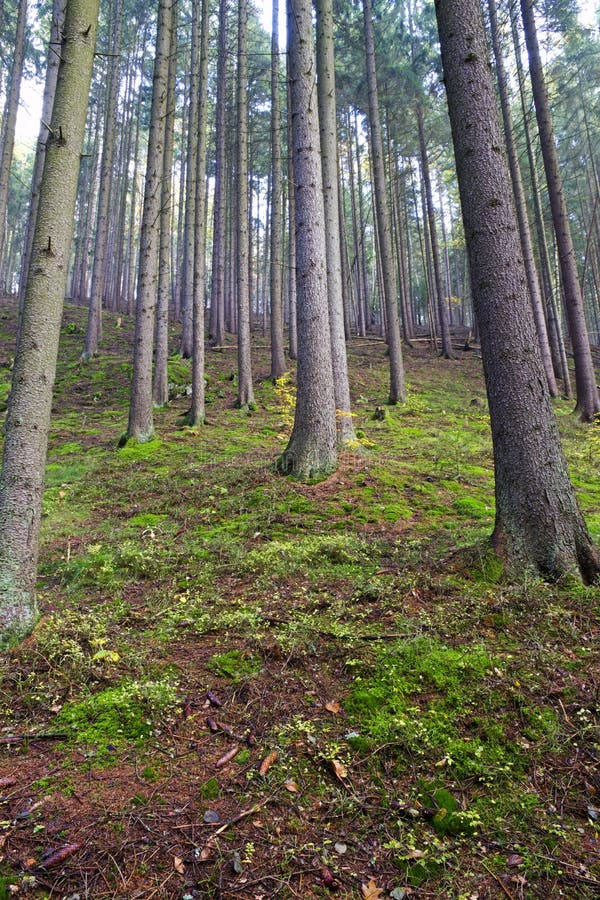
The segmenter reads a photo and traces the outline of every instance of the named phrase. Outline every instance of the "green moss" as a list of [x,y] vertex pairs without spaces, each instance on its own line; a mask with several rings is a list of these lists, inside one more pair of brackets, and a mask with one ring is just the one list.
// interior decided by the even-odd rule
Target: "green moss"
[[164,514],[141,513],[134,516],[127,521],[129,525],[137,526],[143,528],[151,528],[159,524],[168,518],[168,516]]
[[213,656],[208,664],[209,669],[219,675],[231,679],[235,684],[246,678],[254,676],[260,672],[261,666],[261,661],[251,655],[246,654],[239,650],[232,650],[225,653]]

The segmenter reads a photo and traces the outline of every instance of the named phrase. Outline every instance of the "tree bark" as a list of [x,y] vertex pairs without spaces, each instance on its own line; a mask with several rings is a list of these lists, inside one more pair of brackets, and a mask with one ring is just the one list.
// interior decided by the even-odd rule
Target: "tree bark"
[[338,448],[355,449],[359,446],[353,424],[345,340],[339,205],[336,99],[334,54],[333,0],[317,0],[317,39],[316,43],[318,106],[324,205],[329,319],[332,364],[336,409]]
[[494,87],[488,57],[480,0],[436,0],[436,11],[471,275],[473,298],[479,327],[494,446],[496,517],[492,545],[516,576],[530,570],[554,579],[567,572],[577,572],[589,583],[600,575],[600,554],[592,543],[570,483],[539,350],[528,293],[507,162],[504,155]]
[[577,402],[576,408],[583,422],[592,422],[600,412],[600,400],[591,353],[582,297],[566,202],[563,189],[547,93],[540,56],[533,11],[532,0],[521,0],[521,9],[529,60],[530,73],[543,158],[555,232],[569,329],[574,356]]
[[271,367],[270,378],[275,379],[280,378],[285,372],[287,367],[284,352],[283,319],[282,236],[282,182],[280,84],[279,23],[279,0],[273,0],[272,7],[271,68],[271,152],[272,166],[270,215],[270,295]]
[[128,427],[123,440],[133,440],[139,443],[148,442],[154,438],[152,379],[153,346],[158,275],[158,254],[160,235],[160,207],[161,203],[165,133],[165,117],[167,105],[170,37],[172,22],[173,0],[159,0],[156,45],[144,196],[140,242],[133,368]]
[[238,73],[237,96],[238,139],[237,152],[237,259],[238,263],[237,274],[238,387],[237,404],[239,408],[248,410],[254,406],[254,398],[251,363],[250,298],[250,261],[248,199],[248,108],[247,41],[248,9],[247,0],[239,0],[238,15]]
[[77,186],[98,21],[98,0],[68,0],[58,79],[42,180],[32,251],[32,263],[27,280],[13,374],[13,383],[6,417],[2,472],[0,479],[0,644],[5,645],[24,636],[34,625],[37,614],[35,593],[46,454],[62,312],[73,231]]
[[404,373],[402,356],[395,269],[390,227],[390,220],[384,168],[383,147],[379,110],[371,4],[370,0],[363,0],[368,91],[369,99],[369,132],[372,151],[375,203],[379,240],[381,251],[380,255],[386,316],[386,331],[390,364],[390,382],[389,403],[393,405],[405,399]]
[[217,90],[215,114],[216,119],[215,130],[215,159],[212,268],[209,337],[212,343],[218,347],[223,346],[225,335],[225,241],[226,219],[226,165],[225,161],[226,143],[226,93],[227,71],[227,0],[219,0],[219,27],[217,73]]
[[327,274],[322,177],[319,143],[319,128],[316,89],[316,74],[312,28],[312,8],[310,0],[287,0],[289,74],[291,103],[290,109],[293,143],[293,172],[296,189],[295,228],[297,275],[298,360],[297,377],[297,396],[294,425],[290,440],[278,463],[280,471],[305,481],[325,477],[337,468],[335,401],[331,357],[327,285]]

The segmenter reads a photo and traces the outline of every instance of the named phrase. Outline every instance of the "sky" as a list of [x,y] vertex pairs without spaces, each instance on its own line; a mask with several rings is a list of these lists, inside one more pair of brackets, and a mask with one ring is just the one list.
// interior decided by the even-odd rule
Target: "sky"
[[[41,113],[41,100],[42,86],[38,83],[27,80],[22,83],[21,99],[17,121],[17,143],[24,148],[34,148],[39,128],[39,121]],[[580,14],[580,20],[587,28],[596,25],[599,0],[579,0]],[[256,0],[260,17],[266,32],[270,34],[271,30],[272,14],[271,0]],[[285,3],[280,0],[280,46],[285,44]]]

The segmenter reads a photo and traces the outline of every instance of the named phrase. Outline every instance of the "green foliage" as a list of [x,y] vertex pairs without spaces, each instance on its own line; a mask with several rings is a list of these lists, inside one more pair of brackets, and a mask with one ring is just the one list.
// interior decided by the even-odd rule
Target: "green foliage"
[[235,683],[256,675],[261,670],[261,664],[260,660],[247,653],[235,649],[224,653],[213,656],[209,662],[208,666],[210,670],[219,675],[230,679]]
[[36,653],[55,668],[71,673],[84,674],[97,663],[105,665],[119,661],[119,654],[108,645],[108,631],[110,624],[118,618],[118,609],[113,606],[110,610],[106,607],[85,613],[79,610],[66,608],[60,612],[53,613],[41,620],[35,630],[35,643]]
[[173,681],[167,678],[146,681],[124,681],[120,684],[76,702],[65,705],[58,715],[56,721],[69,728],[72,740],[82,744],[96,745],[124,741],[138,741],[149,737],[163,722],[168,721],[174,710],[177,702],[177,689]]
[[275,577],[290,575],[309,569],[313,573],[319,573],[332,568],[340,569],[366,564],[370,559],[368,547],[363,539],[354,534],[334,535],[306,535],[302,540],[288,541],[275,540],[259,549],[249,551],[242,561],[242,570],[251,573],[260,573]]

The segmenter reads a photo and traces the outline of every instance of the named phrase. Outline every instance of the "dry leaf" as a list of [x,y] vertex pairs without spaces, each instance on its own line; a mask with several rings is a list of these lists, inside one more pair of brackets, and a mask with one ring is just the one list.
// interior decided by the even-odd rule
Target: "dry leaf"
[[425,855],[424,851],[416,849],[413,849],[406,854],[406,859],[422,859]]
[[334,773],[339,780],[345,780],[348,776],[348,770],[345,764],[336,759],[332,759],[331,763]]
[[299,789],[298,784],[294,781],[290,779],[284,782],[284,786],[289,792],[294,793],[299,793]]
[[373,879],[369,880],[368,884],[362,883],[361,889],[363,900],[380,900],[383,896],[383,890],[378,887]]
[[180,857],[174,856],[174,868],[179,874],[184,875],[185,873],[185,866],[183,861]]
[[518,854],[514,853],[509,855],[506,861],[507,866],[514,867],[520,866],[524,863],[523,857]]
[[273,764],[277,761],[278,757],[277,751],[273,751],[267,755],[260,764],[259,771],[260,776],[264,777],[267,773]]
[[336,699],[325,704],[325,709],[330,712],[334,714],[339,714],[341,710],[340,704]]

